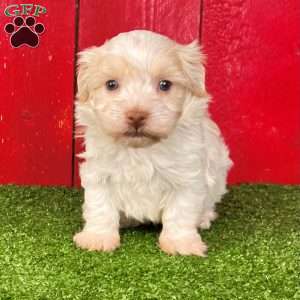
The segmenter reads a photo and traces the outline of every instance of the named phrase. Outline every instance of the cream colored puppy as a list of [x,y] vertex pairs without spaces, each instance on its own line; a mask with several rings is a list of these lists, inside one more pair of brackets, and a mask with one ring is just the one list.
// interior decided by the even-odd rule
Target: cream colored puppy
[[81,182],[85,190],[85,199],[83,207],[84,229],[73,237],[77,247],[90,250],[111,251],[120,246],[119,228],[146,222],[162,223],[163,227],[159,239],[160,248],[167,253],[175,254],[204,256],[207,249],[198,232],[198,228],[207,229],[216,216],[215,205],[226,191],[226,176],[231,164],[226,147],[217,126],[210,118],[208,111],[209,95],[205,91],[203,57],[196,41],[187,45],[181,45],[166,37],[149,31],[137,30],[120,34],[108,41],[103,46],[90,48],[80,53],[78,81],[78,99],[76,103],[76,123],[85,128],[84,136],[86,151],[81,155],[86,161],[80,165]]

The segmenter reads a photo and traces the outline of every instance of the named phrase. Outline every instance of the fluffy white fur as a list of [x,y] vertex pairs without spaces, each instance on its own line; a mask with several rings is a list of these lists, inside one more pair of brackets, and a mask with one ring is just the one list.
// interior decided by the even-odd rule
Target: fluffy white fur
[[[186,45],[180,45],[161,35],[147,31],[139,30],[121,34],[107,42],[101,47],[88,49],[81,53],[79,63],[78,88],[78,99],[76,103],[76,115],[77,125],[84,126],[85,152],[81,155],[86,161],[80,165],[81,182],[85,190],[85,201],[83,207],[84,229],[73,237],[78,247],[90,250],[112,251],[120,245],[119,228],[146,222],[162,223],[163,227],[159,240],[159,244],[162,250],[170,254],[195,255],[204,256],[207,249],[198,232],[198,228],[207,229],[216,217],[215,205],[226,191],[226,177],[231,164],[226,147],[217,126],[211,119],[208,112],[209,95],[205,92],[203,57],[196,42]],[[122,134],[129,128],[125,116],[129,110],[138,108],[149,113],[149,124],[145,125],[145,132],[151,133],[155,138],[143,137],[127,137]],[[157,91],[158,80],[167,79],[174,83],[168,93]],[[120,83],[119,91],[105,91],[105,81],[116,78]]]

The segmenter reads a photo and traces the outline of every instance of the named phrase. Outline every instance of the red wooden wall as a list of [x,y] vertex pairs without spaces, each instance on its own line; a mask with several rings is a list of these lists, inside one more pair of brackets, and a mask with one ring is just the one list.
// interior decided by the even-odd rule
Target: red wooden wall
[[13,17],[4,16],[4,9],[11,4],[20,4],[25,2],[18,0],[2,1],[0,3],[0,140],[0,183],[67,185],[72,185],[72,161],[73,93],[75,30],[75,1],[24,1],[28,3],[39,4],[47,8],[47,13],[36,17],[37,21],[43,23],[46,31],[40,36],[39,46],[35,48],[24,46],[17,48],[12,48],[9,43],[9,37],[4,30],[5,24],[13,21]]
[[[2,29],[9,19],[1,13],[9,3],[23,3],[17,1],[2,1],[0,5],[0,162],[0,183],[68,185],[79,183],[77,167],[77,160],[72,167],[73,153],[72,149],[74,62],[74,52],[76,48],[80,50],[93,45],[99,45],[119,32],[140,28],[153,30],[167,35],[184,44],[197,38],[201,41],[208,56],[207,69],[207,86],[214,99],[211,108],[212,115],[221,127],[235,163],[229,177],[230,183],[251,182],[300,183],[300,0],[243,0],[130,0],[30,1],[30,3],[41,4],[47,8],[47,13],[39,17],[47,29],[41,36],[40,46],[33,49],[26,46],[15,49],[10,48],[8,35]],[[75,152],[80,151],[80,144],[76,142]],[[76,17],[78,21],[78,32],[75,23]]]
[[230,148],[235,165],[230,174],[230,182],[262,182],[285,183],[300,183],[300,0],[246,0],[242,1],[230,0],[203,0],[203,19],[201,31],[202,41],[208,54],[207,82],[209,91],[213,94],[215,100],[211,108],[215,120],[220,124]]

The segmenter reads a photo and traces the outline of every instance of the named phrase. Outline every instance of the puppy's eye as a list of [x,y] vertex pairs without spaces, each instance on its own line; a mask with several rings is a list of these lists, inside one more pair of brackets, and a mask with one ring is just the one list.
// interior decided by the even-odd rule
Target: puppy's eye
[[166,91],[170,90],[171,86],[172,86],[172,82],[168,80],[160,80],[159,85],[159,89],[162,91]]
[[119,86],[118,82],[115,80],[109,80],[105,83],[106,85],[107,90],[112,91],[112,90],[116,90]]

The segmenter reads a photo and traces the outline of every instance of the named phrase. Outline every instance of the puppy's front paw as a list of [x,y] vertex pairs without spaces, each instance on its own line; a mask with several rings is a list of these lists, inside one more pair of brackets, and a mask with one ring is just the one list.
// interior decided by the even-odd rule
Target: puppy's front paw
[[166,252],[167,254],[176,255],[174,254],[187,255],[194,255],[204,257],[206,256],[207,247],[205,243],[201,241],[201,237],[197,234],[189,236],[184,236],[180,238],[176,238],[166,234],[162,233],[160,236],[159,241],[159,245],[162,251]]
[[107,252],[112,251],[119,247],[120,245],[120,238],[119,233],[105,234],[99,234],[92,232],[86,231],[82,231],[74,235],[73,240],[78,247],[84,249],[91,251],[103,251]]

